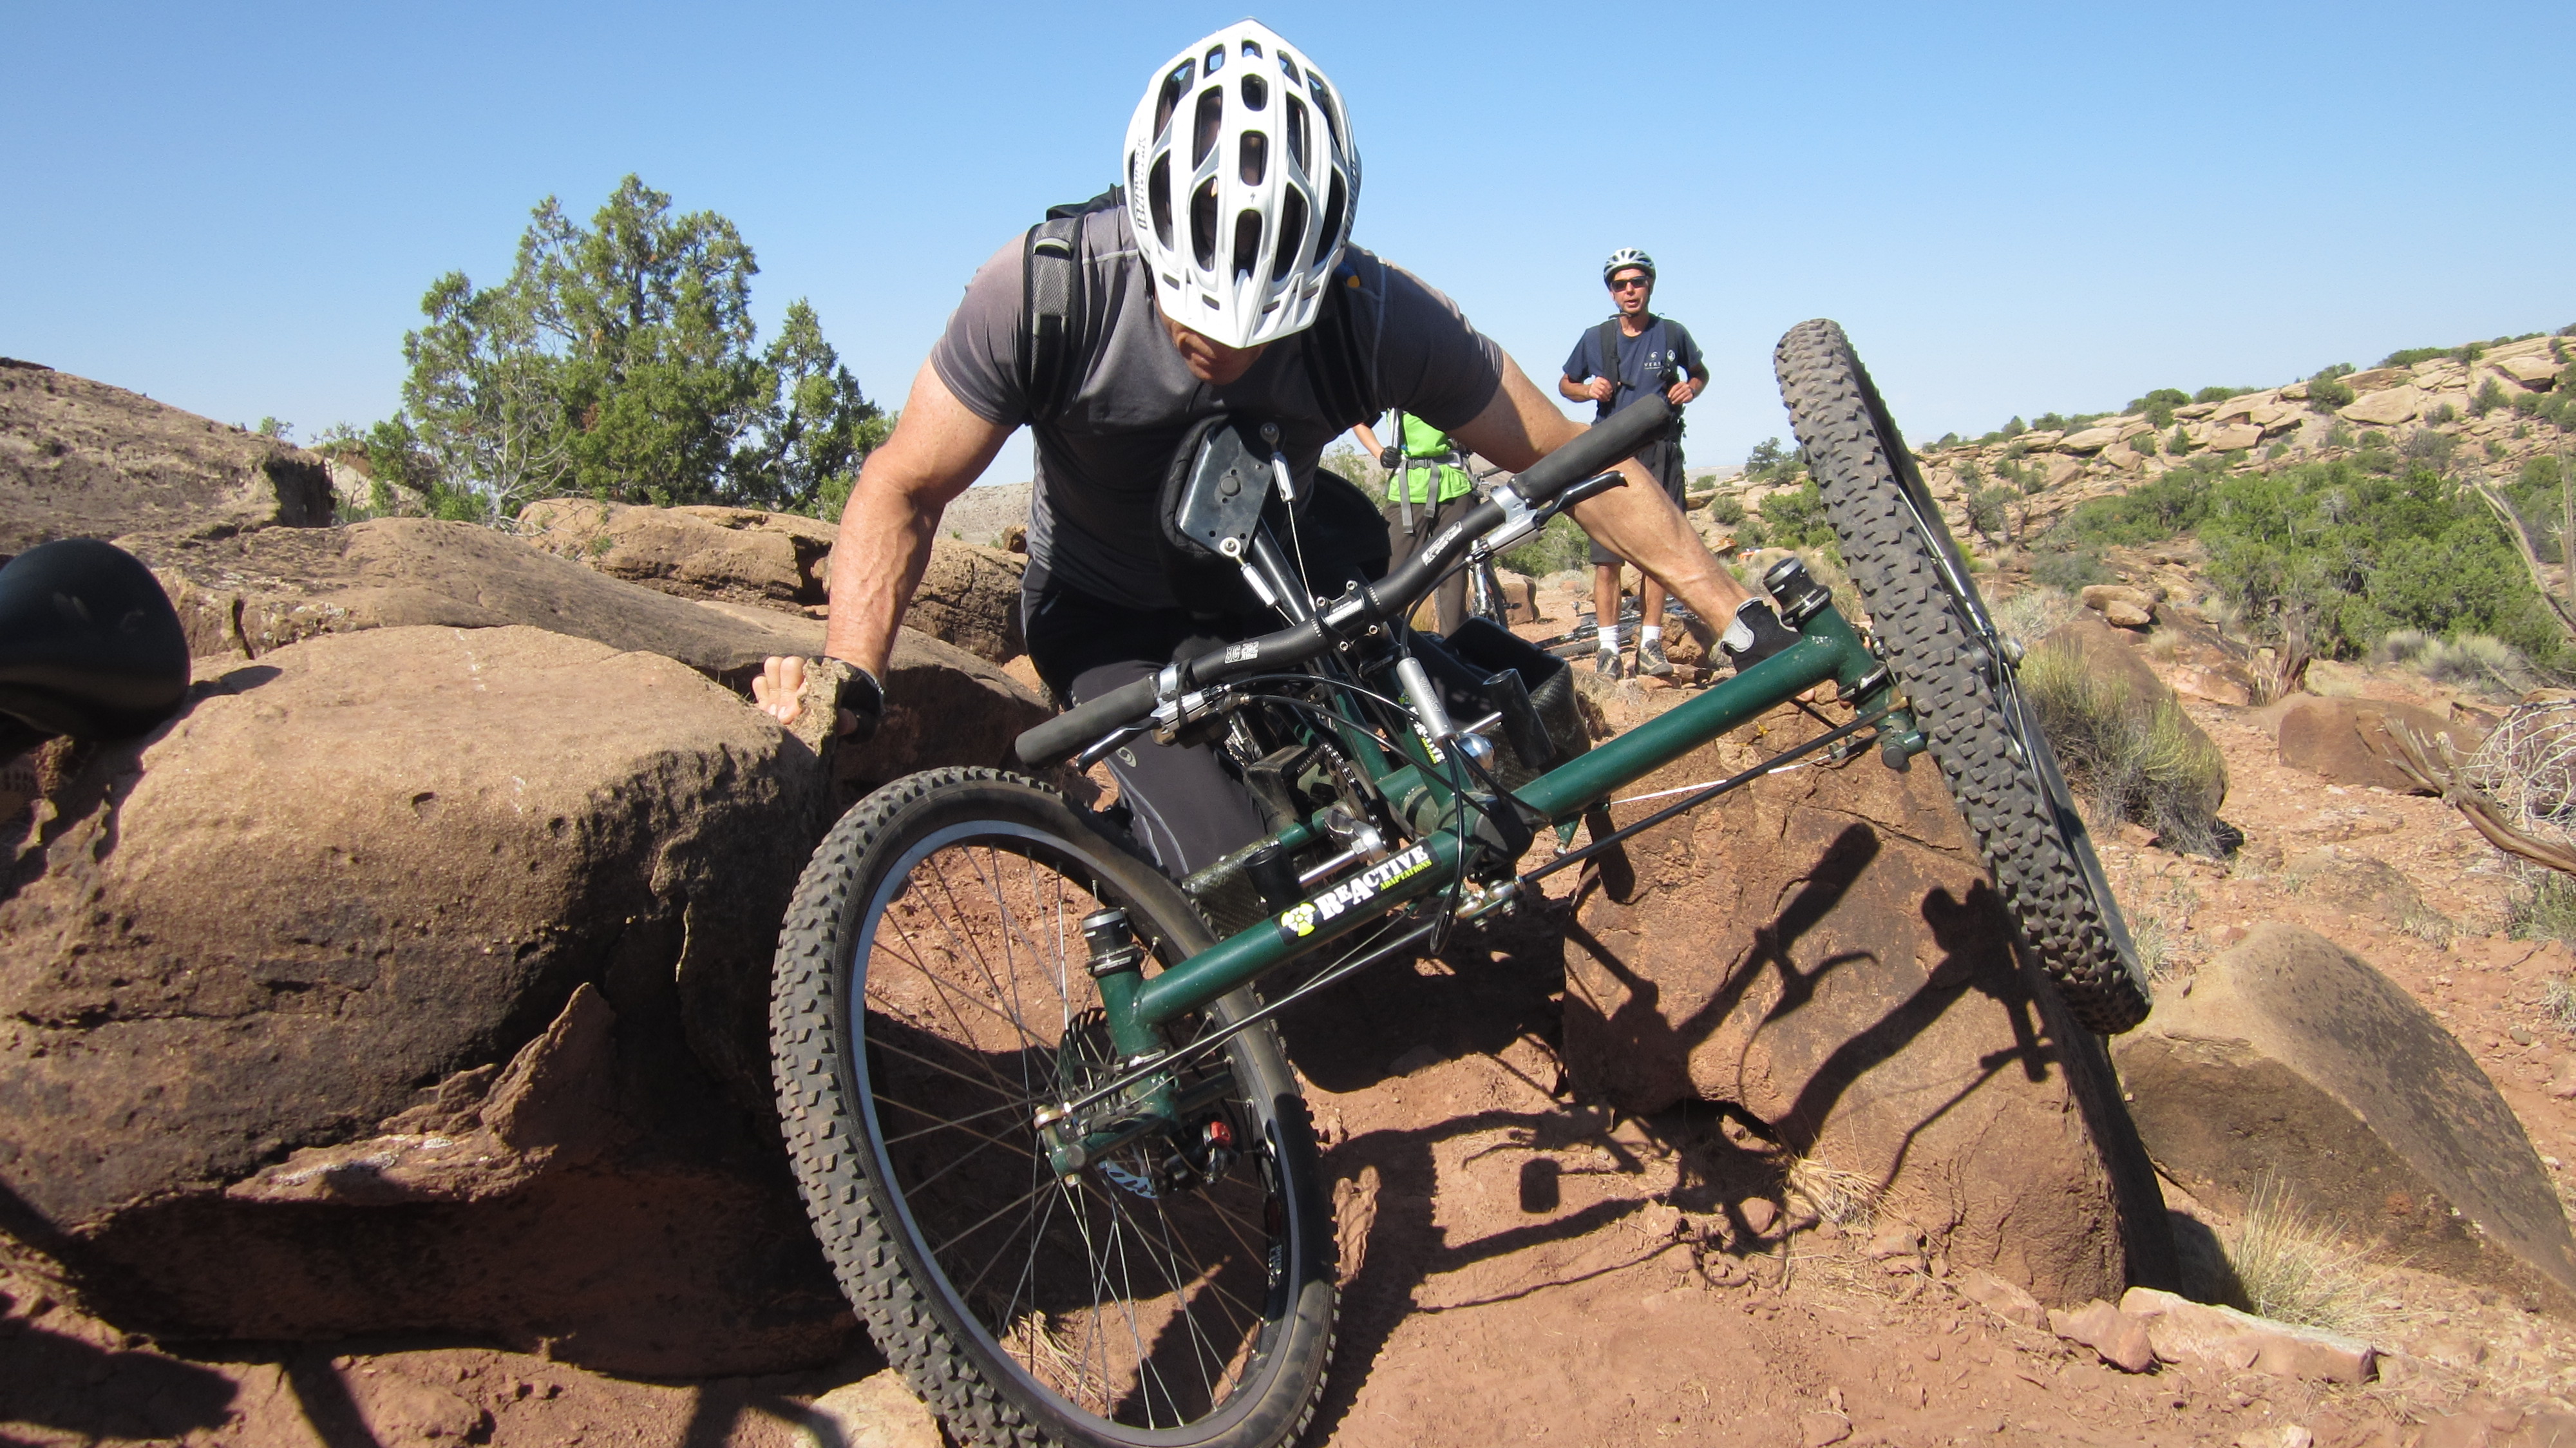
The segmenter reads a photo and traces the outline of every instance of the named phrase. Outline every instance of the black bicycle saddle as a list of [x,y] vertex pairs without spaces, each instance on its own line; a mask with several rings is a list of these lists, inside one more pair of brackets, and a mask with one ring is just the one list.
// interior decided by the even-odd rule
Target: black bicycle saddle
[[176,712],[190,683],[190,653],[176,612],[157,580],[139,560],[110,544],[93,539],[67,539],[39,545],[0,567],[0,745],[60,734],[89,739],[125,738],[147,731]]

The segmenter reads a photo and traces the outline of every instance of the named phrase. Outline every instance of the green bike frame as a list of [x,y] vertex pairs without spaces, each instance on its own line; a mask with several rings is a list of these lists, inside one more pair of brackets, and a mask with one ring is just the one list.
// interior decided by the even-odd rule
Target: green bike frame
[[[1388,800],[1410,819],[1436,809],[1454,822],[1422,833],[1414,844],[1321,889],[1317,894],[1148,978],[1132,974],[1101,980],[1113,1040],[1130,1058],[1155,1054],[1163,1028],[1321,946],[1385,916],[1390,909],[1453,884],[1466,843],[1469,812],[1452,806],[1452,793],[1418,740],[1406,740],[1416,758],[1385,771],[1378,780]],[[1567,827],[1620,787],[1830,679],[1865,715],[1891,704],[1891,687],[1877,660],[1829,601],[1802,621],[1800,642],[1681,705],[1524,784],[1513,796],[1548,823]],[[1879,727],[1908,753],[1921,745],[1901,708]],[[1271,838],[1290,851],[1316,839],[1314,827],[1300,822]],[[1371,746],[1363,757],[1387,758],[1372,736],[1360,735]]]

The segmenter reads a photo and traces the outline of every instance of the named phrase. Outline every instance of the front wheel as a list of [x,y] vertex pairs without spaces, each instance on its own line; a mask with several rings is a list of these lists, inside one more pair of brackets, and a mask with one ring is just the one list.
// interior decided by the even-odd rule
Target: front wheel
[[1883,402],[1839,325],[1815,319],[1789,330],[1775,350],[1775,368],[1785,403],[1878,640],[1998,886],[2049,976],[2079,1022],[2103,1035],[2124,1032],[2145,1020],[2151,1005],[2145,972],[2035,714],[2022,694],[1981,600]]
[[[1035,1127],[1037,1114],[1117,1072],[1080,926],[1097,909],[1125,909],[1138,939],[1166,967],[1211,944],[1207,929],[1177,887],[1038,784],[988,769],[948,769],[912,776],[876,792],[837,823],[806,868],[782,934],[773,991],[772,1046],[781,1117],[807,1208],[844,1289],[879,1345],[960,1440],[979,1444],[1180,1445],[1273,1448],[1300,1433],[1316,1407],[1334,1335],[1332,1241],[1309,1119],[1293,1073],[1267,1025],[1244,1031],[1180,1076],[1182,1087],[1222,1085],[1215,1111],[1240,1155],[1216,1177],[1175,1183],[1144,1144],[1059,1176]],[[1176,1045],[1252,1008],[1246,992],[1173,1029]]]

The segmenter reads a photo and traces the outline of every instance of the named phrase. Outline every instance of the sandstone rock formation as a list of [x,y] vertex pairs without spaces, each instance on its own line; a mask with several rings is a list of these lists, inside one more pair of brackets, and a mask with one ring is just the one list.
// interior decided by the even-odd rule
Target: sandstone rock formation
[[[1788,1150],[1866,1178],[1896,1216],[1930,1229],[1955,1269],[1989,1268],[2055,1304],[2117,1297],[2131,1275],[2162,1276],[2170,1250],[2158,1191],[2128,1129],[2104,1058],[2016,962],[2016,929],[1993,892],[1934,769],[1896,775],[1867,760],[1840,770],[1808,769],[1776,777],[1640,835],[1585,883],[1567,949],[1564,1053],[1578,1091],[1626,1111],[1649,1112],[1691,1099],[1734,1103],[1766,1124]],[[1640,795],[1728,775],[1751,761],[1744,747],[1722,740],[1634,785]],[[1766,750],[1814,731],[1792,714],[1767,716]],[[1622,822],[1658,805],[1613,809]]]
[[88,1309],[133,1328],[177,1335],[276,1338],[463,1331],[631,1372],[753,1372],[829,1358],[852,1330],[760,1115],[767,962],[786,898],[809,847],[817,779],[810,754],[737,698],[673,661],[530,628],[385,628],[294,643],[210,678],[184,715],[143,742],[101,750],[39,810],[0,893],[0,1201],[8,1233]]
[[[838,532],[834,525],[803,516],[724,507],[662,508],[551,498],[531,504],[519,517],[523,536],[542,550],[616,577],[682,598],[759,604],[819,616],[827,602],[829,556]],[[1019,554],[941,536],[933,540],[932,553],[906,619],[907,626],[996,664],[1025,652],[1018,594],[1027,559]]]
[[58,537],[112,537],[139,530],[169,530],[200,537],[272,526],[319,526],[332,522],[335,496],[323,460],[297,448],[152,401],[138,394],[26,362],[0,358],[0,559]]
[[701,506],[663,508],[561,498],[533,502],[519,514],[519,533],[536,547],[622,579],[678,596],[794,606],[824,604],[826,597],[825,563],[836,535],[833,525],[804,516],[737,508]]
[[2314,1217],[2411,1265],[2566,1304],[2576,1292],[2576,1244],[2548,1175],[2509,1107],[2463,1048],[2424,1007],[2362,960],[2321,937],[2290,925],[2265,925],[2200,969],[2188,993],[2168,992],[2145,1027],[2117,1042],[2114,1053],[2144,1141],[2162,1171],[2220,1209],[2238,1213],[2259,1187],[2277,1191]]
[[769,611],[720,611],[619,582],[485,527],[426,519],[384,518],[333,529],[269,530],[220,538],[137,536],[118,540],[159,573],[189,631],[193,653],[258,658],[274,649],[321,634],[422,624],[469,628],[524,624],[676,659],[741,690],[770,654],[820,651],[820,625]]

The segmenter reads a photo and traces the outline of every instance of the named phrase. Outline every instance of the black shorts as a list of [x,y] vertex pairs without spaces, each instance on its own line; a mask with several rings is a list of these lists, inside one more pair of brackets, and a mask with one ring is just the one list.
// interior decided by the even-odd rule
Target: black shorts
[[[1635,459],[1649,474],[1663,484],[1664,490],[1678,508],[1684,499],[1684,472],[1682,452],[1678,439],[1665,438],[1650,442],[1638,452]],[[1605,549],[1597,540],[1591,543],[1590,558],[1594,565],[1618,564],[1628,561]]]

